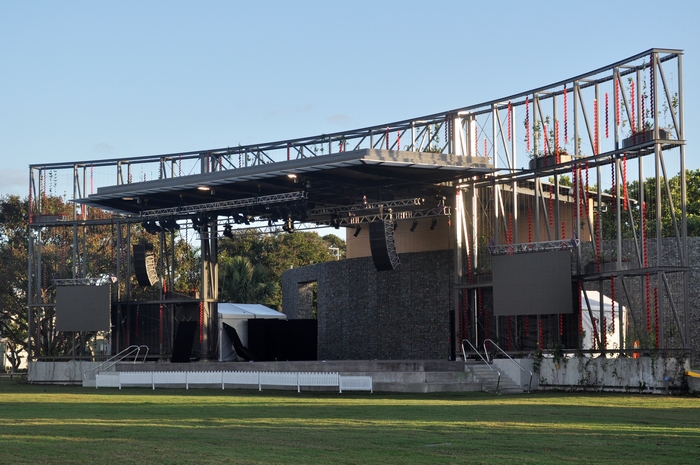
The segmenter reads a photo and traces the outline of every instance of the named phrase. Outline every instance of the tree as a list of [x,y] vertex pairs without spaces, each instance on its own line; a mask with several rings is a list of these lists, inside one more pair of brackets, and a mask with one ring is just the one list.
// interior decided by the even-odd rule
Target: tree
[[280,283],[282,274],[285,270],[333,260],[337,259],[335,253],[328,248],[332,245],[339,248],[343,257],[345,252],[345,242],[337,236],[331,234],[322,238],[313,232],[303,232],[271,234],[267,234],[254,230],[248,230],[237,232],[232,239],[219,241],[219,262],[224,263],[236,256],[246,257],[253,266],[260,265],[267,269],[269,282],[274,284],[274,291],[267,299],[267,304],[281,309],[282,300]]
[[[669,188],[673,205],[672,211],[663,178],[661,180],[661,237],[671,237],[675,235],[675,229],[671,212],[674,212],[679,232],[680,232],[681,210],[681,197],[680,174],[669,179]],[[700,236],[700,169],[692,171],[686,170],[686,213],[688,232],[688,236]],[[643,187],[647,237],[656,237],[656,179],[650,176],[644,182]],[[636,229],[639,236],[640,220],[642,206],[632,201],[631,210],[622,212],[622,228],[621,233],[623,238],[633,238],[632,224]],[[609,208],[602,215],[602,225],[603,239],[614,239],[616,235],[616,214],[614,208]],[[634,200],[639,199],[639,181],[634,181],[628,184],[628,198]],[[604,192],[613,195],[612,189],[608,189]],[[630,222],[630,213],[632,217],[632,222]]]
[[28,346],[28,331],[26,305],[27,299],[26,295],[27,283],[26,275],[27,263],[26,230],[26,202],[22,202],[18,196],[5,196],[0,202],[0,260],[2,264],[0,268],[0,338],[7,346],[7,357],[13,371],[18,369],[22,361],[22,354],[27,352]]
[[276,283],[270,280],[268,271],[260,264],[253,265],[248,257],[236,256],[220,265],[219,278],[219,300],[225,302],[248,303],[268,303],[268,301],[276,292],[278,287]]

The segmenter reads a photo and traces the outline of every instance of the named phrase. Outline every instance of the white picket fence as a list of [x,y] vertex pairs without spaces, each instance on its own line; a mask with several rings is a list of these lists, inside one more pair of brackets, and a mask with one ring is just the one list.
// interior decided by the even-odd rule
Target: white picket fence
[[274,372],[222,371],[155,371],[151,372],[106,372],[96,374],[95,388],[106,387],[128,387],[149,386],[154,390],[156,386],[165,387],[176,387],[183,386],[187,389],[192,385],[220,386],[223,390],[227,386],[257,386],[260,391],[263,386],[270,387],[296,387],[299,393],[302,387],[337,387],[341,393],[345,390],[366,391],[373,392],[371,376],[342,376],[338,373],[316,372]]

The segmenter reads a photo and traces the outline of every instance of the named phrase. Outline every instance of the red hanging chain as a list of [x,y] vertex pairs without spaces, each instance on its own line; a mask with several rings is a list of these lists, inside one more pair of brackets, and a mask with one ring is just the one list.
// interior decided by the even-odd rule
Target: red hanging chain
[[655,109],[654,94],[655,96],[654,81],[654,65],[655,67],[654,55],[652,52],[650,55],[650,64],[649,68],[650,76],[650,97],[651,117],[654,118]]
[[512,333],[511,322],[511,318],[509,315],[507,318],[507,347],[509,351],[513,351],[512,344]]
[[560,152],[559,137],[559,121],[555,119],[555,160],[556,164],[562,163],[561,162]]
[[594,112],[594,144],[593,151],[596,156],[599,152],[599,120],[598,103],[596,98],[593,102]]
[[582,299],[583,301],[582,294],[582,287],[583,289],[582,281],[580,278],[578,281],[578,302],[579,324],[579,334],[580,336],[583,332],[583,312]]
[[[647,247],[646,216],[646,202],[642,202],[641,217],[641,223],[643,247],[643,264],[644,268],[648,268]],[[645,285],[646,307],[647,333],[651,334],[651,319],[650,296],[650,280],[649,273],[645,273]]]
[[554,204],[553,193],[553,189],[551,184],[549,184],[549,219],[550,227],[554,227],[554,217],[553,219],[554,211]]
[[611,276],[611,301],[612,299],[611,308],[611,317],[612,319],[611,326],[612,324],[611,331],[613,334],[615,331],[615,302],[616,304],[615,297],[615,280],[613,276]]
[[605,94],[605,138],[608,139],[609,137],[609,97],[607,91]]
[[601,249],[602,243],[601,239],[600,216],[600,212],[596,210],[594,216],[595,226],[594,224],[595,231],[596,249],[596,264],[597,272],[600,273],[601,271]]
[[616,116],[615,120],[616,122],[616,126],[619,126],[620,124],[621,105],[620,98],[620,89],[619,80],[615,78],[615,108]]
[[529,99],[527,96],[525,101],[526,113],[525,121],[526,133],[526,147],[527,151],[531,151],[530,129],[529,107]]
[[615,162],[610,164],[611,170],[611,196],[613,201],[611,203],[611,208],[614,213],[615,210],[616,201],[615,203],[616,196],[616,166]]
[[564,316],[563,314],[559,314],[559,333],[560,337],[564,335]]
[[628,205],[628,197],[627,174],[627,161],[626,156],[627,155],[623,154],[622,163],[622,172],[623,192],[624,202],[623,207],[624,211],[627,211]]
[[655,324],[655,348],[658,349],[660,344],[660,328],[659,319],[658,296],[658,288],[654,287],[654,302]]
[[199,343],[201,344],[203,341],[203,326],[204,316],[203,303],[201,300],[199,303]]
[[631,109],[630,124],[631,126],[632,134],[636,134],[635,113],[635,90],[634,81],[630,81],[630,91],[631,95],[630,99]]
[[159,345],[162,345],[163,341],[163,304],[160,304],[159,307]]
[[563,97],[564,103],[563,101],[564,117],[564,141],[567,145],[569,141],[568,136],[568,114],[567,89],[565,84],[563,92]]

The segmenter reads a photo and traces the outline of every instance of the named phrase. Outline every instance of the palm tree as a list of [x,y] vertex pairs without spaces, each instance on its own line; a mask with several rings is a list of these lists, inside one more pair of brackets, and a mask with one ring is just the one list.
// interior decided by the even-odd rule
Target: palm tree
[[250,303],[264,303],[275,293],[277,284],[269,281],[269,274],[266,268],[261,265],[253,265],[249,258],[241,256],[235,256],[229,262],[224,264],[220,273],[219,280],[219,300],[223,302]]

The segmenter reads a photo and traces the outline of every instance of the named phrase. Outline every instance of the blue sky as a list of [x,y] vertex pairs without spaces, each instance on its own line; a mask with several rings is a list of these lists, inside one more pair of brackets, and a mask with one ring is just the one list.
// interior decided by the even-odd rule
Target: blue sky
[[700,113],[698,3],[689,1],[581,2],[518,1],[482,2],[447,0],[420,1],[199,1],[6,1],[0,2],[0,158],[0,194],[27,194],[28,164],[161,154],[266,142],[340,131],[411,118],[495,99],[571,77],[655,47],[683,49],[688,167],[700,168],[692,143]]

